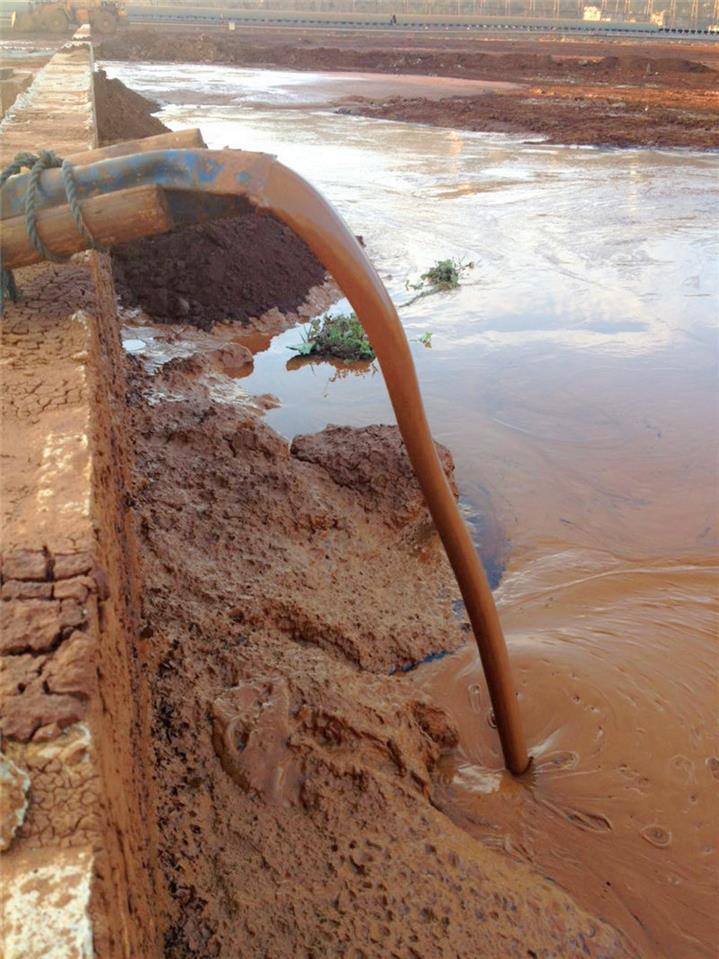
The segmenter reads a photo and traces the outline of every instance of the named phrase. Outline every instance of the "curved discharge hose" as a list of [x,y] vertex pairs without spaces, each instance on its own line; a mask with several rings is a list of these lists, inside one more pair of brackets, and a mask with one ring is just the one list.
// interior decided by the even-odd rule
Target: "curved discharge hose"
[[[524,773],[529,763],[505,641],[489,585],[438,458],[423,407],[412,356],[397,312],[382,282],[347,226],[317,190],[270,155],[229,150],[183,149],[153,150],[157,140],[140,148],[131,143],[132,155],[118,156],[114,147],[76,158],[73,175],[84,218],[92,227],[95,238],[109,248],[121,241],[162,233],[175,226],[232,215],[245,200],[285,222],[304,240],[347,295],[376,352],[408,454],[460,588],[477,643],[488,685],[506,766],[514,775]],[[0,206],[4,227],[0,250],[8,267],[23,266],[43,258],[27,237],[22,214],[29,177],[11,177],[0,192]],[[60,171],[48,170],[42,174],[38,203],[38,225],[48,232],[55,222],[55,234],[64,241],[66,254],[87,248],[87,240],[77,229],[69,208]],[[149,186],[165,199],[153,205],[145,191]],[[138,208],[129,206],[132,197]]]
[[486,577],[439,460],[431,435],[408,342],[395,308],[382,282],[357,241],[339,216],[317,191],[301,177],[276,161],[270,169],[260,206],[289,225],[309,246],[323,265],[327,267],[351,303],[368,336],[380,364],[404,443],[457,580],[475,636],[488,685],[506,766],[514,774],[524,773],[529,763],[506,645],[492,595]]

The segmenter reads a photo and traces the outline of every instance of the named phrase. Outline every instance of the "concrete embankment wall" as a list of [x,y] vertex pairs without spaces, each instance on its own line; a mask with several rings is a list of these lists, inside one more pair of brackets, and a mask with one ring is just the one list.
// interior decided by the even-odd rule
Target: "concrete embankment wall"
[[[150,957],[159,953],[152,847],[144,722],[147,715],[140,682],[139,615],[134,538],[128,518],[124,383],[119,332],[109,260],[105,255],[89,252],[60,265],[47,263],[15,273],[21,300],[7,305],[2,321],[2,584],[0,658],[0,703],[2,808],[0,933],[5,959],[97,956]],[[81,31],[45,67],[6,115],[0,127],[3,168],[20,151],[52,148],[61,156],[96,147],[92,47],[88,33]]]

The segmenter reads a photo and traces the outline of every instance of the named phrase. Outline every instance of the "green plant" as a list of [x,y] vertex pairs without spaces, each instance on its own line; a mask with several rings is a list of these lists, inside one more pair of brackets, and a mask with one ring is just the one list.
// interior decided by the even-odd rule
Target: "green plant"
[[474,262],[466,262],[461,259],[452,258],[438,261],[424,273],[420,277],[419,283],[412,283],[407,281],[406,286],[408,290],[418,291],[416,295],[401,306],[405,307],[415,302],[419,299],[439,292],[448,291],[459,287],[462,275],[474,267]]
[[360,322],[355,313],[349,314],[327,314],[323,317],[314,318],[310,323],[308,328],[303,334],[302,342],[288,347],[302,356],[321,356],[338,358],[348,363],[358,360],[371,360],[375,358],[375,353]]
[[461,260],[453,259],[439,260],[427,271],[421,277],[428,285],[440,290],[446,290],[458,288],[462,274],[473,267],[473,263],[465,263]]
[[432,342],[433,332],[425,332],[418,337],[417,341],[427,348],[431,348]]

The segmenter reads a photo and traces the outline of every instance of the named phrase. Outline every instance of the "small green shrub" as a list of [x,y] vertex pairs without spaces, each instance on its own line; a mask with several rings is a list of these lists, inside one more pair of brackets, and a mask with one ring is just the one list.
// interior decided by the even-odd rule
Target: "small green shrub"
[[431,348],[432,342],[433,333],[428,331],[420,335],[417,339],[417,341],[427,348]]
[[302,343],[288,347],[302,356],[331,357],[341,359],[348,363],[359,360],[373,360],[376,355],[356,314],[328,314],[323,317],[314,318],[310,323],[308,330],[304,333]]
[[462,273],[473,267],[472,263],[464,264],[462,260],[447,259],[438,261],[420,277],[426,284],[439,290],[448,290],[456,288],[460,285],[460,280]]
[[406,289],[418,291],[415,296],[401,306],[406,307],[422,298],[433,294],[458,288],[463,274],[474,267],[474,263],[452,258],[438,261],[424,273],[420,277],[419,283],[406,282]]

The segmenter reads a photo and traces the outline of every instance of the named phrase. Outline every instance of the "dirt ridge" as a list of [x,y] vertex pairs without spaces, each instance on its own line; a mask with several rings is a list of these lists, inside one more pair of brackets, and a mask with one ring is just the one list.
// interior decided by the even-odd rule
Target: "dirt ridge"
[[131,31],[103,41],[100,55],[115,59],[213,64],[318,71],[356,71],[453,77],[491,81],[511,81],[519,88],[476,96],[450,97],[437,100],[399,98],[338,104],[339,112],[477,131],[506,132],[539,135],[557,143],[719,149],[719,104],[717,58],[704,47],[689,52],[674,45],[630,45],[611,40],[569,45],[537,39],[533,45],[524,40],[493,42],[446,37],[440,49],[436,40],[398,37],[398,46],[387,49],[377,37],[360,34],[353,38],[330,32],[288,41],[285,31],[237,36],[214,32],[192,37],[181,31]]

